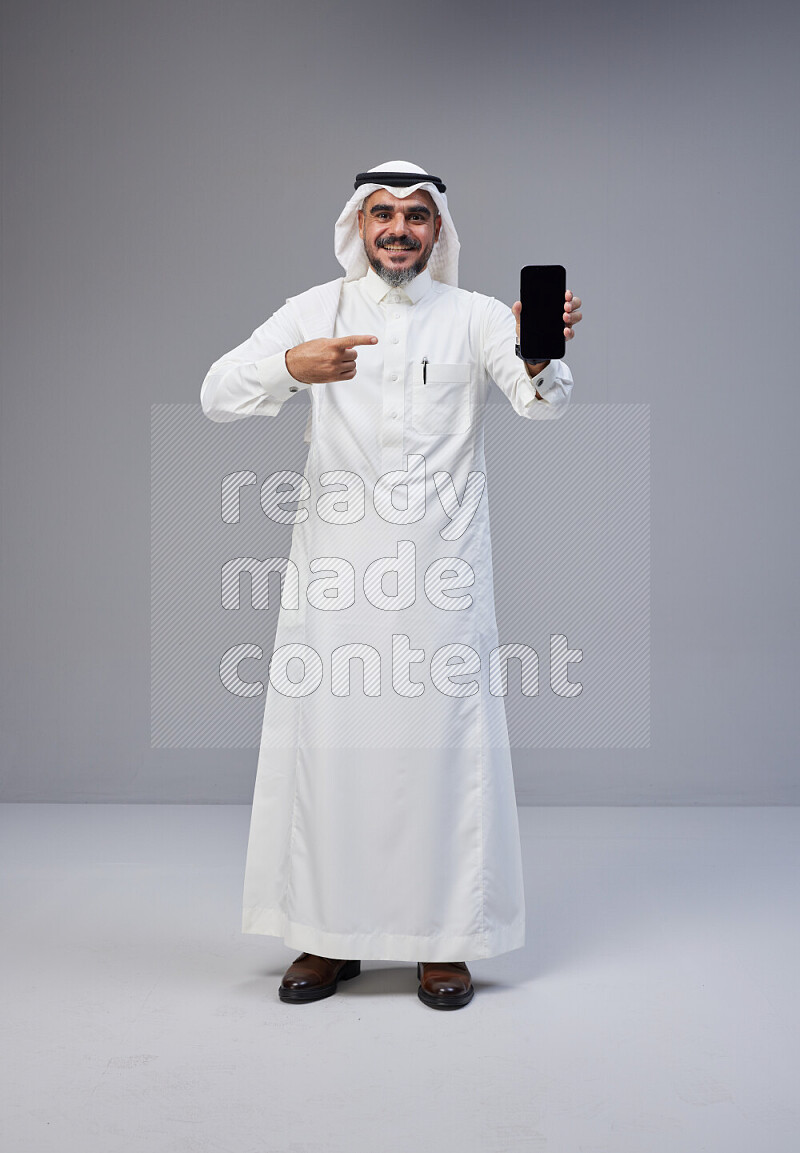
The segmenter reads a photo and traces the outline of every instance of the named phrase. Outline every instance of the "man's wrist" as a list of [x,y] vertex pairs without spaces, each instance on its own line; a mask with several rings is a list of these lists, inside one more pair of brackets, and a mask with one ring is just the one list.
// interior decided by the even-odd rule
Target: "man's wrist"
[[524,361],[527,373],[532,378],[538,375],[546,369],[549,365],[551,361],[547,360],[546,361],[533,363],[526,361]]
[[279,352],[267,356],[254,363],[260,385],[266,395],[281,403],[288,399],[293,395],[309,387],[295,378],[288,369],[285,352]]
[[534,377],[540,373],[550,364],[550,360],[546,360],[538,362],[531,362],[525,359],[522,355],[519,341],[516,342],[515,349],[516,355],[522,360],[525,365],[529,377]]
[[531,403],[534,399],[539,402],[550,403],[548,398],[554,386],[558,371],[559,361],[548,360],[534,363],[525,362],[526,375],[531,384],[530,397],[525,403]]
[[287,373],[291,376],[294,382],[300,383],[298,379],[294,375],[291,371],[290,360],[289,361],[290,353],[294,350],[290,348],[285,351],[284,356],[284,362],[286,369]]

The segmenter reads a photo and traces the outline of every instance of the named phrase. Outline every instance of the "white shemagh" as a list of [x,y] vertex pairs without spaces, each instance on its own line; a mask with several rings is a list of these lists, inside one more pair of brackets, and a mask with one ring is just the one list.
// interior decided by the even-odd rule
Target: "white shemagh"
[[364,184],[354,191],[337,221],[335,228],[335,255],[345,271],[345,281],[356,280],[366,275],[369,265],[363,242],[358,233],[357,212],[364,200],[374,192],[384,188],[399,198],[404,199],[421,188],[431,194],[441,216],[442,223],[438,240],[434,246],[427,268],[432,278],[456,287],[458,286],[458,261],[460,244],[456,230],[449,212],[446,195],[427,180],[404,187],[390,187],[380,182],[380,172],[406,172],[413,174],[428,175],[425,169],[406,161],[390,161],[366,170],[377,175],[375,183]]

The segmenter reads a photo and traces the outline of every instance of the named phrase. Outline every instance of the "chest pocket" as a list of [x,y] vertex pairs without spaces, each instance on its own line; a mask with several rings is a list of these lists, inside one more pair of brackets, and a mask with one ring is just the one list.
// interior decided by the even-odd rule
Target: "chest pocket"
[[451,435],[467,431],[471,425],[473,401],[471,379],[471,365],[467,363],[449,364],[430,362],[423,368],[423,364],[415,363],[412,369],[412,428],[423,436]]

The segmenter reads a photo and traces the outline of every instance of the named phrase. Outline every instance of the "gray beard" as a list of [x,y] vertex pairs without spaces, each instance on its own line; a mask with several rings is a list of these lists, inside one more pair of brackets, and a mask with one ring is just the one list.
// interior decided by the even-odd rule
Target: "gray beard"
[[430,256],[430,251],[420,251],[419,259],[410,267],[398,269],[384,267],[376,256],[373,260],[366,251],[366,242],[365,249],[370,265],[380,278],[392,288],[400,287],[408,283],[424,269]]
[[400,287],[408,283],[422,271],[425,263],[424,259],[419,260],[409,267],[397,269],[387,268],[376,258],[370,262],[373,269],[383,281],[393,288]]

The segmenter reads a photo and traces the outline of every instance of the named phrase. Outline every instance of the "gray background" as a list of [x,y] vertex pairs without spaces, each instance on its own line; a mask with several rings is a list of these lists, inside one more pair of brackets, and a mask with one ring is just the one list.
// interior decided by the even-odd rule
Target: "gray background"
[[[257,762],[254,750],[151,749],[149,662],[149,436],[151,403],[195,403],[209,363],[249,335],[288,295],[337,275],[331,231],[357,171],[388,159],[410,158],[442,175],[462,242],[461,284],[513,302],[521,262],[563,262],[587,312],[567,356],[576,379],[574,403],[649,402],[652,434],[652,744],[646,749],[533,749],[514,754],[519,799],[539,803],[797,803],[794,572],[796,380],[798,15],[786,4],[500,6],[441,2],[418,6],[211,3],[27,2],[3,7],[2,540],[2,800],[248,801]],[[496,556],[514,541],[495,538]]]

